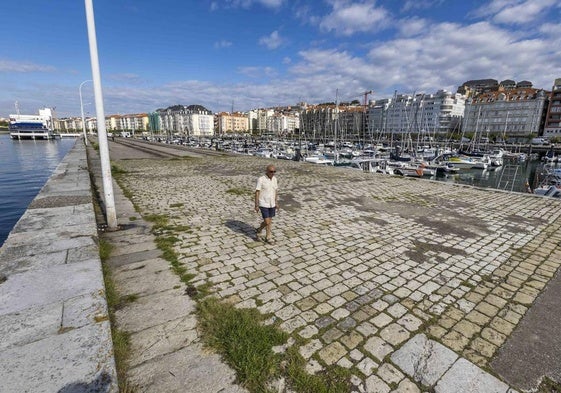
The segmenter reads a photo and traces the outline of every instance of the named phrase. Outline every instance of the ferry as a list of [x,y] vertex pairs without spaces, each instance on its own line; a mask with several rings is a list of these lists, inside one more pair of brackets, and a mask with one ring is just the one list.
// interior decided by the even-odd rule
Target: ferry
[[28,115],[14,114],[9,114],[9,131],[12,139],[32,139],[36,140],[55,139],[55,133],[51,127],[52,123],[52,114],[51,109],[46,108],[39,110],[39,115]]

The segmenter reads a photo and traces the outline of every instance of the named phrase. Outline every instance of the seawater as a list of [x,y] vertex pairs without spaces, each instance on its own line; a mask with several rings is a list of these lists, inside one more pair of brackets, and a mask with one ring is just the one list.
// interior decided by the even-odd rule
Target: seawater
[[23,214],[31,202],[37,195],[58,165],[76,142],[74,138],[51,140],[12,140],[8,134],[0,134],[0,246],[3,244],[12,229]]
[[[435,180],[488,188],[501,188],[508,191],[523,192],[528,192],[528,186],[533,187],[537,186],[537,182],[536,173],[542,172],[543,166],[543,162],[536,160],[519,162],[513,159],[504,159],[504,165],[496,168],[491,168],[486,170],[476,169],[462,169],[456,173],[435,177]],[[512,179],[505,188],[505,182],[507,178]],[[517,167],[516,172],[513,167]]]

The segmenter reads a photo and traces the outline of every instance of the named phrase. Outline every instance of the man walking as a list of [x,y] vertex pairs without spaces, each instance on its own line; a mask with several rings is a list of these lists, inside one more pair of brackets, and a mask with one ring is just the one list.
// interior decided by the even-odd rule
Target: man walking
[[275,176],[276,172],[275,166],[271,164],[267,166],[265,175],[258,177],[255,192],[255,212],[261,212],[263,220],[261,224],[256,230],[256,236],[257,240],[261,240],[261,233],[263,229],[266,229],[266,236],[265,241],[268,243],[273,243],[271,235],[272,220],[278,208],[278,187],[277,180]]

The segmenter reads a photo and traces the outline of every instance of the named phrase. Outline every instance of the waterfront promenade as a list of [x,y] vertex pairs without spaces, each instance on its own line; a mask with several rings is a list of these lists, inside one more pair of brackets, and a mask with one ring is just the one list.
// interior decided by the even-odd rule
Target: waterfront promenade
[[555,274],[561,262],[561,201],[521,194],[414,179],[406,179],[287,161],[275,161],[280,187],[280,212],[274,222],[275,246],[254,240],[254,227],[261,221],[253,210],[253,183],[271,161],[242,156],[187,158],[170,160],[116,160],[118,167],[127,172],[122,179],[125,188],[143,214],[165,215],[177,229],[175,250],[181,263],[194,275],[193,286],[209,283],[215,295],[240,307],[251,307],[272,315],[282,329],[306,341],[299,349],[311,373],[333,364],[352,370],[354,391],[381,392],[510,392],[534,389],[546,376],[560,382],[560,350],[558,306],[551,299],[560,296]]
[[[192,286],[210,283],[215,295],[240,307],[253,307],[271,316],[283,330],[305,341],[298,349],[312,373],[334,364],[351,370],[354,392],[518,392],[534,390],[544,376],[561,382],[561,301],[561,280],[557,272],[561,259],[561,202],[528,195],[422,180],[362,173],[346,169],[275,160],[280,187],[280,212],[274,222],[275,246],[254,240],[254,228],[261,220],[253,210],[253,183],[271,161],[250,157],[206,157],[186,152],[175,159],[162,159],[109,142],[112,161],[120,170],[125,193],[114,183],[120,231],[98,235],[115,246],[109,260],[119,292],[132,300],[117,311],[117,328],[130,332],[131,354],[128,380],[140,392],[244,392],[233,383],[234,375],[217,356],[201,347],[192,300],[185,294],[184,284],[174,276],[156,246],[147,215],[165,215],[178,241],[174,246],[180,261],[194,276]],[[97,243],[97,234],[83,147],[76,145],[18,223],[0,253],[0,336],[0,391],[59,392],[116,391],[115,377]],[[88,169],[97,177],[100,170],[94,161]]]
[[118,392],[103,278],[99,254],[97,226],[94,212],[89,173],[83,144],[77,142],[74,148],[67,154],[13,229],[0,251],[0,393],[39,392],[51,393],[90,392]]

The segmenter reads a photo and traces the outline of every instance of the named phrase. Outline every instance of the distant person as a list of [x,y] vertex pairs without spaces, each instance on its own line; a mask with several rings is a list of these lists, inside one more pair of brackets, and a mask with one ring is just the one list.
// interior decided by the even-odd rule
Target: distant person
[[262,240],[261,235],[262,230],[266,228],[266,236],[265,241],[270,244],[274,243],[271,233],[272,225],[272,220],[275,215],[278,208],[278,187],[277,180],[275,176],[276,172],[275,166],[271,164],[267,166],[265,175],[260,176],[257,180],[255,192],[255,212],[261,212],[263,220],[261,224],[256,230],[256,240]]

